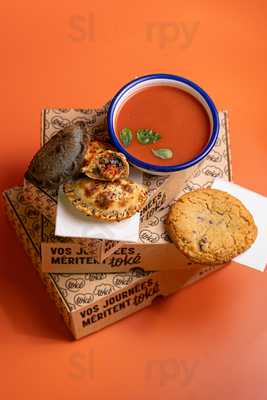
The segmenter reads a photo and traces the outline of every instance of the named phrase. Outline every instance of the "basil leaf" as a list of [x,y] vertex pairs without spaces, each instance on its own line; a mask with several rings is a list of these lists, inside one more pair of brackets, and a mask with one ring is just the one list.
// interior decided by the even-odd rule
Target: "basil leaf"
[[158,133],[154,133],[153,139],[152,143],[154,143],[160,139],[161,137]]
[[120,138],[123,143],[126,147],[129,146],[132,141],[133,135],[132,136],[132,132],[129,128],[125,128],[120,131]]
[[161,137],[159,133],[155,132],[151,129],[138,129],[136,134],[138,142],[141,144],[150,144],[155,142],[161,138],[159,137]]
[[157,157],[163,159],[171,159],[173,156],[173,152],[169,149],[152,149],[153,154]]
[[138,130],[136,134],[138,142],[141,144],[146,144],[150,143],[150,138],[146,131],[139,129],[141,130]]

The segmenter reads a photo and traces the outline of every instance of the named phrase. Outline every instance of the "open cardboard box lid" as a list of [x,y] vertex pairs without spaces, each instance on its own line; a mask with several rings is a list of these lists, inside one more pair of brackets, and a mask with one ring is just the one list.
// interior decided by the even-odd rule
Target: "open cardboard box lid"
[[[164,221],[168,212],[168,204],[175,198],[188,191],[202,187],[209,187],[215,178],[219,177],[231,181],[231,163],[227,112],[220,112],[220,132],[218,140],[213,150],[206,159],[193,168],[182,173],[177,173],[167,178],[143,174],[143,183],[148,187],[150,196],[149,202],[141,214],[141,220],[139,232],[140,244],[133,245],[138,251],[149,252],[146,247],[150,247],[151,252],[157,251],[155,246],[160,245],[158,251],[165,252],[161,245],[166,245],[166,250],[172,248],[165,230]],[[44,143],[67,124],[74,122],[84,124],[97,138],[105,134],[105,123],[107,111],[107,106],[100,109],[93,110],[55,109],[43,110],[42,121],[41,142]],[[62,246],[62,242],[74,247],[72,252],[76,253],[77,246],[84,246],[88,255],[93,256],[98,262],[102,262],[121,248],[130,247],[128,243],[109,240],[58,237],[58,244]],[[25,181],[24,186],[24,195],[28,202],[37,208],[48,219],[53,223],[53,230],[55,222],[57,207],[57,193],[46,191],[36,187],[29,182]],[[44,245],[44,259],[48,260],[47,256],[52,253],[48,244]],[[79,270],[79,266],[75,265],[75,271]],[[55,237],[53,246],[57,245]],[[160,269],[157,264],[155,268]]]
[[222,266],[203,266],[189,265],[184,268],[154,272],[143,272],[139,270],[125,273],[75,273],[71,274],[63,273],[44,273],[41,268],[41,260],[40,249],[44,226],[43,224],[44,218],[36,209],[25,201],[21,186],[6,191],[3,195],[7,214],[16,231],[18,237],[22,242],[26,251],[31,258],[50,296],[55,303],[67,326],[73,335],[77,339],[95,332],[151,304],[154,299],[159,296],[166,296],[186,286],[195,282]]

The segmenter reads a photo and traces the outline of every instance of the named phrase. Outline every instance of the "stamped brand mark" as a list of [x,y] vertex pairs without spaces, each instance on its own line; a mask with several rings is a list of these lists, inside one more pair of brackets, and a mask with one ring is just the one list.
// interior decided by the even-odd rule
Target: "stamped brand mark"
[[67,280],[65,285],[67,289],[73,292],[76,292],[83,288],[85,285],[85,280],[80,278],[74,279],[76,278],[71,278]]
[[111,294],[114,289],[114,287],[112,285],[108,284],[104,284],[100,285],[97,285],[94,290],[94,294],[99,297],[106,296],[110,294]]
[[116,287],[120,288],[125,286],[129,284],[133,279],[134,278],[130,275],[126,275],[127,274],[123,275],[118,275],[113,278],[113,283]]
[[222,158],[222,155],[220,153],[216,151],[212,151],[207,157],[207,159],[208,159],[213,162],[221,162]]
[[74,296],[74,303],[79,306],[86,304],[88,304],[92,303],[94,299],[94,295],[90,293],[79,293]]
[[206,166],[202,171],[205,175],[210,176],[215,178],[222,177],[223,175],[223,171],[218,167],[212,166],[212,165],[210,166]]
[[59,116],[56,116],[52,118],[51,122],[52,126],[56,129],[61,129],[68,125],[69,123],[70,125],[70,120]]
[[141,231],[140,236],[141,241],[145,243],[149,242],[150,243],[156,243],[159,239],[160,238],[158,234],[147,229],[145,229]]

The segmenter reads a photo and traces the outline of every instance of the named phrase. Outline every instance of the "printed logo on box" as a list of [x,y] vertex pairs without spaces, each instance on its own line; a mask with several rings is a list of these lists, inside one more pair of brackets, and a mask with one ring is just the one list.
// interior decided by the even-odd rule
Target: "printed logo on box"
[[[109,296],[100,303],[95,304],[80,312],[81,324],[82,328],[87,328],[92,325],[107,318],[130,308],[135,308],[144,306],[160,293],[160,285],[159,281],[152,278],[148,278],[139,283],[137,283],[133,286],[126,289],[116,294]],[[124,280],[123,275],[117,276],[117,284],[123,285],[127,285],[126,280]]]

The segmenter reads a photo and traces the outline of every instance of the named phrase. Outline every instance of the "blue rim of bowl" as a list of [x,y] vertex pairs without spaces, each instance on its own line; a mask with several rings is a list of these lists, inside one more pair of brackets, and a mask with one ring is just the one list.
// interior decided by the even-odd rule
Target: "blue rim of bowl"
[[[218,112],[214,103],[208,94],[200,87],[192,81],[180,76],[169,74],[157,73],[159,74],[152,74],[143,76],[135,79],[129,82],[119,90],[113,98],[109,107],[107,119],[108,125],[108,130],[112,141],[116,148],[126,156],[129,162],[143,169],[161,172],[174,172],[186,169],[194,165],[199,162],[207,156],[214,146],[218,137],[219,131],[219,119]],[[113,116],[118,102],[125,93],[130,89],[142,82],[154,79],[167,79],[181,82],[186,84],[191,87],[204,98],[211,112],[213,123],[213,129],[208,143],[204,149],[194,158],[186,162],[175,165],[167,166],[156,165],[145,162],[138,159],[133,156],[121,145],[113,126]]]

